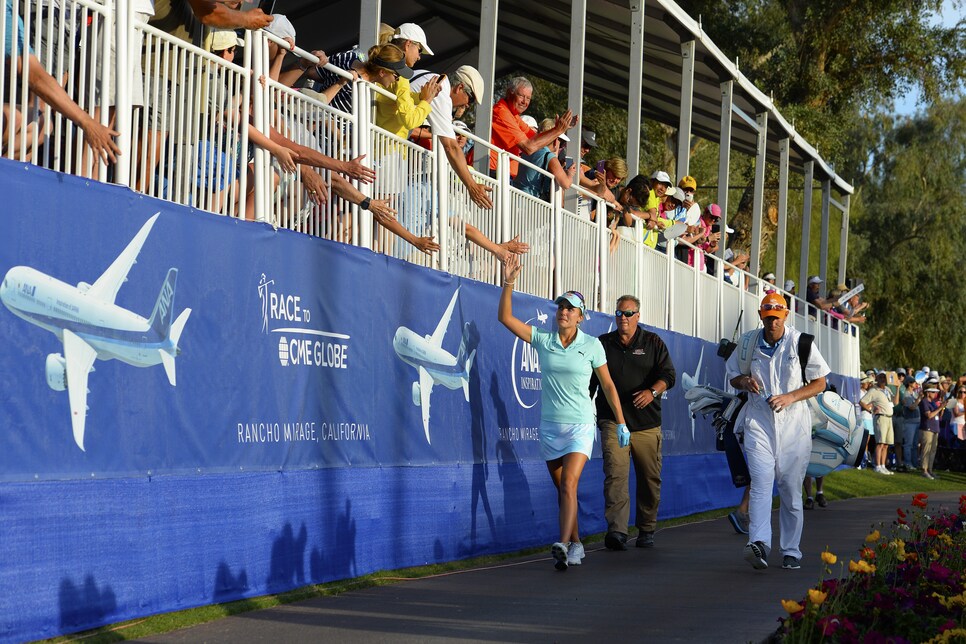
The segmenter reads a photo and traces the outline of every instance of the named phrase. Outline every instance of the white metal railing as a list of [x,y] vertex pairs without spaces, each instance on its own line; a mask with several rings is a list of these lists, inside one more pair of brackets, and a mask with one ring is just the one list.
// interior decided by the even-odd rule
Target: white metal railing
[[[529,245],[518,289],[547,299],[566,289],[583,292],[589,307],[608,312],[621,294],[634,294],[643,301],[641,321],[650,326],[678,331],[713,342],[732,335],[740,314],[740,332],[758,327],[757,307],[765,290],[761,280],[715,257],[713,273],[674,259],[674,247],[685,242],[670,241],[666,252],[645,246],[642,225],[611,231],[606,224],[606,201],[574,185],[568,192],[580,196],[577,213],[564,208],[563,191],[552,174],[466,132],[479,159],[495,151],[498,166],[494,178],[471,169],[473,179],[491,188],[492,210],[474,205],[435,138],[430,151],[374,126],[374,95],[396,98],[384,88],[353,78],[353,113],[344,113],[269,78],[268,43],[272,42],[314,65],[318,58],[265,32],[245,32],[244,61],[234,64],[132,19],[127,7],[103,0],[24,0],[14,3],[14,20],[23,17],[26,46],[0,66],[0,82],[8,91],[0,122],[3,126],[2,154],[67,172],[121,182],[143,193],[224,215],[251,218],[330,240],[359,245],[412,262],[493,284],[500,283],[499,245],[516,238]],[[117,165],[96,164],[85,146],[83,129],[38,100],[25,81],[30,71],[27,45],[85,112],[107,125],[114,104],[122,154]],[[270,138],[272,131],[308,150],[342,162],[366,155],[364,162],[377,170],[374,184],[343,182],[343,197],[334,193],[332,173],[303,164],[288,172],[263,147],[249,145],[249,133]],[[794,298],[789,324],[813,333],[835,372],[858,374],[858,330],[841,320],[832,325],[825,311],[809,317],[806,303]],[[429,257],[379,224],[358,205],[365,198],[388,201],[400,224],[415,236],[435,237],[441,250]],[[528,194],[510,184],[509,167],[511,158],[547,179],[550,199]],[[308,188],[316,171],[329,186],[324,204]],[[132,87],[143,72],[143,99],[132,106]],[[121,53],[110,56],[112,37],[117,39]],[[353,75],[329,65],[325,68],[349,79]],[[6,17],[0,17],[0,38],[4,37]],[[595,203],[596,222],[587,216]],[[113,67],[118,83],[108,82]]]

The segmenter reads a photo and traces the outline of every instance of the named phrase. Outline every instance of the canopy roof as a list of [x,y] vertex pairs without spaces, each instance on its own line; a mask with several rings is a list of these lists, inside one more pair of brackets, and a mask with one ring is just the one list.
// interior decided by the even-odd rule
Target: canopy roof
[[[755,156],[757,132],[753,120],[757,113],[768,112],[767,162],[779,163],[779,141],[790,139],[789,169],[803,175],[805,162],[814,161],[815,180],[830,180],[838,192],[852,194],[852,189],[776,109],[764,89],[756,88],[704,33],[699,24],[671,0],[644,0],[645,32],[643,116],[676,127],[679,122],[682,64],[681,43],[695,40],[695,55],[692,134],[719,143],[722,81],[734,80],[733,106],[744,115],[736,113],[732,121],[731,149]],[[537,76],[567,87],[570,70],[570,28],[571,0],[506,0],[499,5],[496,76],[526,69]],[[478,65],[481,0],[407,0],[382,3],[382,21],[395,26],[410,21],[422,26],[435,56],[422,59],[427,68],[447,72],[462,64]],[[631,10],[641,0],[589,0],[587,12],[584,94],[621,107],[628,103]],[[281,4],[296,27],[299,47],[336,52],[353,47],[358,41],[359,0],[287,0]]]

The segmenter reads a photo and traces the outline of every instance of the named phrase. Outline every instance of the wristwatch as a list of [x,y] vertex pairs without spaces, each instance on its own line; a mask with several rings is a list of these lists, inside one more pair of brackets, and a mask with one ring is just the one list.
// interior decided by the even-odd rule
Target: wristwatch
[[363,210],[369,210],[371,204],[371,200],[368,196],[359,203],[359,207]]
[[652,394],[652,398],[656,400],[660,398],[660,394],[653,388],[652,389],[651,387],[650,392]]

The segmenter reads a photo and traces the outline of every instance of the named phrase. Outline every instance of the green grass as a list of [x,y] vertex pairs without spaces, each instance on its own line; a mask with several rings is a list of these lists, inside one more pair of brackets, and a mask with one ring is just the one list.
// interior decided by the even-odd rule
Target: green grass
[[[68,642],[80,640],[93,643],[114,642],[145,637],[200,624],[247,611],[263,609],[316,597],[331,596],[354,590],[397,583],[401,580],[428,577],[492,564],[544,551],[542,547],[515,552],[392,571],[383,571],[353,579],[325,584],[308,586],[285,593],[265,596],[153,616],[112,625],[93,630],[53,639],[47,642]],[[883,476],[868,470],[849,469],[834,473],[824,481],[824,494],[829,501],[863,497],[938,491],[966,491],[966,473],[938,471],[939,480],[929,480],[916,473]],[[724,508],[658,522],[658,529],[720,518],[727,515],[731,508]],[[584,542],[591,543],[602,541],[603,533],[585,537]]]

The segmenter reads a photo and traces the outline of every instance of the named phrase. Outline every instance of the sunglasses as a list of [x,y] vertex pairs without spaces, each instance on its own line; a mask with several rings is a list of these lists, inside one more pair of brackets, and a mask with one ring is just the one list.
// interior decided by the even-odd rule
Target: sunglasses
[[619,310],[615,311],[615,317],[621,317],[621,316],[629,318],[634,316],[634,315],[638,314],[638,311],[626,311]]
[[573,294],[577,296],[583,303],[585,300],[584,296],[579,292],[575,291],[569,291],[565,293],[565,295],[569,294]]
[[761,311],[787,311],[787,306],[780,304],[773,304],[770,303],[766,304],[761,304]]
[[471,90],[463,83],[463,91],[466,95],[471,105],[475,102],[475,96]]

